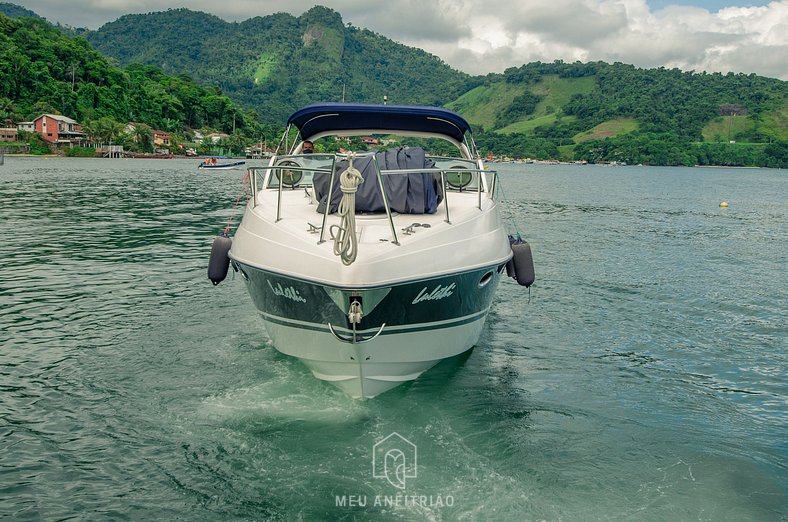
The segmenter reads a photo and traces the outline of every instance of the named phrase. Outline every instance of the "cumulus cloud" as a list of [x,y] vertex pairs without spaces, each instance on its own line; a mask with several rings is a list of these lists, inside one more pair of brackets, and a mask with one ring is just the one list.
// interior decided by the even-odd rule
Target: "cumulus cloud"
[[467,19],[468,11],[459,3],[453,0],[401,0],[394,2],[369,2],[362,11],[340,10],[331,6],[342,14],[344,19],[359,27],[368,28],[396,41],[414,41],[427,39],[432,42],[455,42],[461,38],[470,36],[471,32]]
[[[645,0],[530,0],[523,2],[507,0],[392,0],[373,2],[366,0],[327,0],[322,3],[342,14],[344,20],[358,27],[368,28],[399,42],[420,47],[438,56],[451,65],[472,74],[495,72],[536,60],[551,62],[556,59],[619,61],[645,67],[664,66],[699,71],[744,72],[788,79],[788,62],[785,58],[788,45],[788,0],[781,0],[754,7],[727,7],[714,12],[697,6],[670,5],[652,10]],[[228,20],[239,20],[284,11],[298,16],[313,6],[317,0],[291,0],[285,4],[275,0],[226,0],[218,4],[213,0],[170,1],[158,0],[26,0],[24,5],[55,22],[95,28],[126,13],[135,13],[182,7],[209,12]]]

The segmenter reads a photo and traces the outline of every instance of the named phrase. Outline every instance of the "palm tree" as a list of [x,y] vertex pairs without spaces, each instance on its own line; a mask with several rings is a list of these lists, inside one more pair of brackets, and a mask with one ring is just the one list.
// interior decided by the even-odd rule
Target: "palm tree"
[[164,117],[162,120],[162,126],[164,130],[171,133],[180,130],[181,124],[179,120]]
[[4,97],[0,99],[0,119],[4,119],[10,117],[15,111],[15,107],[13,101],[8,98]]
[[91,141],[103,144],[110,144],[124,134],[126,126],[109,117],[102,117],[97,120],[93,120],[86,123],[82,126],[82,131],[88,136]]
[[132,129],[131,134],[133,141],[138,144],[143,152],[148,152],[152,151],[153,137],[152,129],[148,125],[142,124],[135,124]]
[[81,125],[81,129],[82,131],[90,142],[95,142],[99,140],[97,125],[95,120],[93,121],[88,121]]
[[109,117],[103,117],[98,120],[101,136],[104,141],[110,143],[117,140],[125,131],[125,126],[122,124]]

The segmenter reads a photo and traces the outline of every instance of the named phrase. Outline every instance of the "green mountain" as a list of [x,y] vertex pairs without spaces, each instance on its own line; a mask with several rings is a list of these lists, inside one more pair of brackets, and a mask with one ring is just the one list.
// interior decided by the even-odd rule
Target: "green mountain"
[[[638,163],[691,164],[719,161],[724,164],[785,164],[784,147],[788,140],[788,82],[755,75],[683,72],[676,69],[640,69],[630,65],[599,62],[567,64],[557,60],[550,64],[536,62],[508,70],[503,75],[489,75],[484,82],[447,105],[484,129],[481,141],[497,152],[501,146],[540,158],[561,156],[592,161],[622,161]],[[782,160],[768,162],[762,158],[764,151],[778,155]]]
[[[298,18],[284,13],[255,18],[239,23],[228,23],[214,16],[183,9],[122,17],[85,36],[98,50],[124,63],[140,62],[155,65],[172,74],[188,72],[202,84],[217,85],[240,104],[256,109],[264,120],[280,123],[296,108],[315,101],[340,101],[344,90],[346,101],[380,102],[385,94],[392,103],[444,105],[457,111],[482,130],[477,142],[493,152],[517,156],[653,163],[682,164],[717,160],[732,164],[756,160],[770,143],[788,143],[787,82],[754,75],[682,72],[676,69],[642,69],[619,63],[532,63],[483,77],[469,77],[423,51],[403,46],[370,31],[345,25],[337,12],[316,6]],[[736,157],[698,157],[696,148],[704,142],[707,150],[729,150],[730,141],[757,144]]]
[[42,18],[36,13],[28,9],[15,4],[0,2],[0,13],[10,18],[30,17],[35,18]]
[[199,86],[186,76],[170,76],[151,66],[136,64],[123,69],[112,64],[110,60],[94,50],[84,38],[68,36],[42,19],[30,17],[11,19],[0,13],[0,121],[10,119],[16,122],[28,120],[43,113],[60,113],[84,123],[100,120],[118,123],[135,122],[144,123],[154,128],[181,133],[186,129],[207,127],[228,132],[237,129],[259,138],[261,130],[255,114],[244,111],[216,88]]
[[298,17],[282,13],[250,19],[240,23],[230,23],[208,14],[182,9],[139,15],[126,15],[85,36],[98,52],[117,59],[123,65],[142,63],[156,66],[170,74],[189,74],[202,85],[214,85],[246,107],[256,110],[265,121],[281,123],[298,107],[318,101],[342,101],[357,102],[382,102],[385,95],[391,103],[442,105],[454,99],[467,90],[471,77],[449,67],[438,58],[421,50],[402,45],[370,31],[344,24],[340,15],[331,9],[317,6]]

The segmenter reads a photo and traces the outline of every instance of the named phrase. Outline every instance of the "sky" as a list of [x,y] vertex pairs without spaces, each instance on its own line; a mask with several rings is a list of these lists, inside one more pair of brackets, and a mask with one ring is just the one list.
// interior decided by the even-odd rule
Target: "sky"
[[[401,43],[421,48],[439,57],[451,66],[471,74],[498,72],[533,61],[617,61],[643,67],[664,67],[698,71],[754,73],[788,80],[788,0],[766,2],[745,0],[326,0],[319,3],[340,13],[345,23],[371,30]],[[125,14],[150,12],[182,7],[211,13],[230,22],[281,12],[298,16],[316,4],[316,0],[174,0],[16,0],[17,4],[32,10],[54,23],[94,29]]]

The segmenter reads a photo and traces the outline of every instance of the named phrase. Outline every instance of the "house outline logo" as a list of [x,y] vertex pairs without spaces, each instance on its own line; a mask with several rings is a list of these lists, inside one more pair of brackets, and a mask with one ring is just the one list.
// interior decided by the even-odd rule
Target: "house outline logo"
[[391,485],[399,489],[405,489],[407,478],[417,478],[417,446],[396,432],[392,433],[376,443],[373,447],[373,477],[386,479]]

